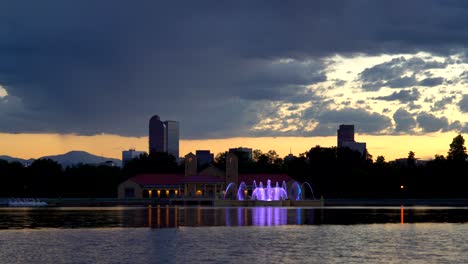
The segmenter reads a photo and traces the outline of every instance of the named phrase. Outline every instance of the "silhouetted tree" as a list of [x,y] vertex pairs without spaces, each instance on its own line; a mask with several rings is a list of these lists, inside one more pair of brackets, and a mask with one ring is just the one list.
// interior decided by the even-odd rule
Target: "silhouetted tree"
[[0,185],[0,197],[5,197],[18,196],[23,194],[24,189],[24,185],[26,173],[26,169],[21,163],[17,162],[9,162],[0,159],[0,180],[3,182]]
[[385,158],[384,156],[377,156],[375,164],[379,167],[385,167],[386,163]]
[[451,161],[461,162],[465,162],[468,156],[466,148],[464,145],[465,141],[462,135],[460,133],[459,135],[455,137],[450,145],[450,148],[448,152],[447,159]]
[[259,149],[254,149],[253,152],[253,157],[252,157],[255,162],[257,162],[260,157],[261,156],[265,154]]
[[106,165],[97,166],[86,164],[78,164],[78,165],[67,167],[64,172],[60,196],[63,197],[117,197],[117,190],[119,183],[123,181],[122,171],[119,167],[104,166]]
[[27,179],[24,186],[25,193],[30,196],[42,197],[47,196],[55,197],[59,195],[58,194],[60,183],[60,179],[62,175],[62,166],[54,160],[48,159],[38,159],[33,162],[27,169]]
[[175,157],[170,154],[163,152],[151,152],[151,154],[144,153],[137,158],[133,159],[126,163],[123,169],[125,175],[132,177],[137,174],[144,173],[177,173],[182,172],[183,167],[178,165],[176,161]]
[[216,155],[214,159],[214,165],[219,168],[221,169],[225,169],[226,165],[226,157],[228,152],[227,151],[225,152],[221,152]]
[[407,159],[407,166],[411,168],[415,167],[416,165],[415,153],[413,151],[409,151]]

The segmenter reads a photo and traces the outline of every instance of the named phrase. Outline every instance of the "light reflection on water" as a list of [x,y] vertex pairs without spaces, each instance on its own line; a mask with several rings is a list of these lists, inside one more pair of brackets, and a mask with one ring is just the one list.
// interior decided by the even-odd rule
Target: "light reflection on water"
[[390,207],[319,208],[269,207],[232,207],[227,208],[207,207],[156,206],[152,207],[77,208],[0,209],[0,263],[224,263],[426,263],[465,263],[468,258],[468,208],[412,208]]
[[468,223],[468,208],[452,207],[326,207],[227,207],[174,206],[162,205],[164,206],[132,207],[99,207],[35,208],[31,209],[19,208],[0,208],[0,229],[49,228],[86,228],[109,227],[133,227],[172,228],[183,226],[268,226],[291,225],[316,225],[333,224],[342,225],[388,223],[423,223],[428,222],[451,223]]

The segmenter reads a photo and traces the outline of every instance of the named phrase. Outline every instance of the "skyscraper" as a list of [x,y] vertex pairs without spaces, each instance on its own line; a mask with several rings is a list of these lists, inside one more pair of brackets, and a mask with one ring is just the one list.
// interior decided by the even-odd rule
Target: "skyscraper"
[[343,125],[342,123],[337,131],[337,147],[339,148],[343,148],[347,147],[353,150],[358,151],[363,155],[366,153],[366,143],[360,143],[355,141],[354,136],[354,125]]
[[343,124],[339,126],[339,128],[337,132],[337,146],[338,148],[342,147],[343,142],[348,141],[354,142],[354,125],[345,125]]
[[178,161],[179,157],[179,123],[176,121],[161,121],[159,115],[154,115],[156,116],[151,117],[149,124],[149,153],[156,152],[165,152],[174,156]]
[[170,120],[163,122],[165,126],[166,132],[166,139],[165,143],[166,151],[169,154],[173,155],[178,161],[179,157],[179,123],[176,121],[168,121]]
[[161,121],[159,115],[154,115],[156,116],[151,117],[149,124],[149,152],[150,154],[154,152],[166,152],[166,131],[164,123]]

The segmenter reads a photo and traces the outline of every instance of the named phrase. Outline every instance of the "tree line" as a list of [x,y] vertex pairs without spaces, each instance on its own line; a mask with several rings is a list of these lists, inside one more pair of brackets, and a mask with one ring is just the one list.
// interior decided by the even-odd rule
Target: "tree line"
[[[273,150],[264,153],[260,150],[254,150],[251,158],[241,152],[235,153],[239,159],[239,173],[283,173],[302,183],[307,182],[313,187],[315,196],[322,196],[330,198],[368,198],[372,197],[387,198],[446,198],[467,197],[468,169],[467,153],[464,138],[459,133],[450,144],[447,155],[435,155],[433,159],[421,164],[417,162],[416,153],[409,151],[408,157],[397,162],[387,162],[383,156],[377,156],[374,162],[371,153],[363,153],[346,148],[316,146],[297,156],[289,156],[282,158]],[[64,168],[55,161],[48,159],[38,159],[26,167],[20,163],[0,160],[0,175],[2,182],[0,186],[0,197],[117,197],[117,186],[127,179],[141,173],[184,173],[184,165],[177,163],[174,157],[166,153],[143,154],[130,161],[122,168],[103,165],[97,166],[81,164]],[[227,151],[216,155],[213,165],[224,170]]]

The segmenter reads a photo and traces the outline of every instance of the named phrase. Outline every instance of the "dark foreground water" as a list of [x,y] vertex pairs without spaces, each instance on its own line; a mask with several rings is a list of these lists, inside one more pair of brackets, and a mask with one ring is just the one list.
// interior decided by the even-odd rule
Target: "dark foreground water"
[[468,263],[468,208],[433,207],[339,208],[286,208],[264,207],[239,208],[189,207],[164,207],[62,208],[12,209],[0,207],[0,263]]

